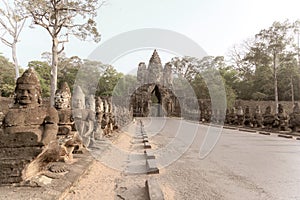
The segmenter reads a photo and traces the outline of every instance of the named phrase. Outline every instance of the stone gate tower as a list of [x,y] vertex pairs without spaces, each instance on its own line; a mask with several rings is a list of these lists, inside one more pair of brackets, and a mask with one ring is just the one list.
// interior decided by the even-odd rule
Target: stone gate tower
[[161,60],[156,50],[155,49],[149,61],[148,68],[144,62],[139,63],[137,74],[137,79],[138,87],[135,91],[131,96],[131,105],[133,109],[133,115],[137,117],[158,116],[180,116],[180,109],[178,101],[176,97],[172,91],[172,83],[173,79],[172,74],[172,66],[170,63],[166,63],[164,67],[162,65]]

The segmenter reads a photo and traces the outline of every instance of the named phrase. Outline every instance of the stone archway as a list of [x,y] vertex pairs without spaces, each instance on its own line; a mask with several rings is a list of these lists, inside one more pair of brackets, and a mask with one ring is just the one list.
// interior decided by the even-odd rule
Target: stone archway
[[177,98],[172,91],[172,74],[171,67],[170,63],[166,63],[164,67],[162,66],[161,61],[158,54],[155,49],[149,61],[148,67],[144,62],[139,63],[137,74],[137,83],[138,87],[131,96],[131,105],[133,109],[133,117],[144,117],[153,116],[157,117],[168,116],[180,116],[180,107],[179,102]]
[[151,93],[151,98],[149,102],[150,112],[150,116],[157,117],[161,117],[163,116],[162,101],[162,96],[157,85],[155,85],[155,86]]
[[170,89],[160,85],[156,84],[146,84],[138,88],[137,88],[131,96],[131,105],[133,109],[133,117],[146,117],[150,116],[154,117],[171,116],[180,116],[180,106],[177,98]]

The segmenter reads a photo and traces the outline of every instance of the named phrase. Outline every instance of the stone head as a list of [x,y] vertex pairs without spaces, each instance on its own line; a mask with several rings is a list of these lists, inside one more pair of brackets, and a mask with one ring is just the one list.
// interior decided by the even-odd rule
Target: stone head
[[278,104],[278,111],[279,113],[283,113],[284,111],[283,105],[282,104]]
[[248,113],[246,114],[250,113],[250,109],[249,106],[246,106],[245,109],[245,113]]
[[265,113],[270,114],[271,114],[272,108],[271,110],[271,106],[267,106],[265,112]]
[[42,103],[40,82],[37,75],[34,69],[32,68],[28,68],[22,75],[22,76],[17,79],[15,91],[15,104],[18,105],[26,107],[34,107],[38,106]]
[[72,108],[75,109],[84,109],[85,107],[85,96],[80,86],[76,86],[73,93],[72,102]]
[[96,100],[95,105],[96,103],[95,108],[96,106],[96,112],[98,112],[99,113],[104,111],[103,102],[101,98],[102,97],[97,97]]
[[294,103],[293,110],[293,112],[298,113],[300,112],[299,104],[298,103]]
[[138,70],[146,70],[147,68],[145,62],[140,62],[138,66]]
[[256,107],[255,113],[260,114],[261,112],[260,106],[258,104]]
[[60,109],[69,109],[71,107],[70,104],[71,98],[71,94],[70,89],[67,83],[65,82],[60,86],[62,87],[58,90],[57,91],[55,95],[55,105],[54,103],[55,108]]
[[89,110],[95,111],[95,99],[94,95],[91,95],[87,97],[86,100],[86,109],[91,109]]
[[235,107],[232,107],[231,110],[231,114],[236,114],[236,110]]

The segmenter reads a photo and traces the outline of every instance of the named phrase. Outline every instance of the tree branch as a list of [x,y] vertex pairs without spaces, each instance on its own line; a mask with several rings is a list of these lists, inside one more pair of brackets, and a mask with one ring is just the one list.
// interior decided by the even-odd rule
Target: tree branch
[[0,39],[3,43],[9,47],[12,47],[12,43],[6,40],[5,38],[1,37]]

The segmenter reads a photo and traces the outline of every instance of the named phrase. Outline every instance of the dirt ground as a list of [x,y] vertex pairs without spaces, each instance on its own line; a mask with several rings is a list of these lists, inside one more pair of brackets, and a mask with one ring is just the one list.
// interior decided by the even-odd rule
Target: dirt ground
[[[129,174],[123,171],[113,169],[103,164],[99,161],[95,160],[92,166],[82,178],[75,185],[66,195],[63,199],[68,200],[77,200],[94,199],[109,200],[113,199],[118,200],[124,199],[133,200],[147,200],[148,198],[145,187],[145,181],[151,177],[158,179],[161,174],[146,175],[148,174]],[[135,139],[125,132],[120,132],[112,138],[110,138],[114,145],[119,146],[117,147],[124,150],[131,151],[138,148],[136,146],[141,144],[133,141]],[[160,185],[163,192],[166,200],[174,200],[175,192],[169,184],[164,183],[163,185]],[[110,151],[103,153],[109,155],[110,155]],[[131,163],[127,160],[125,163],[126,165]]]
[[[105,165],[96,159],[95,159],[94,163],[84,176],[75,185],[63,199],[68,200],[102,199],[104,200],[117,199],[138,199],[145,200],[147,199],[144,186],[145,184],[144,177],[137,175],[129,175],[121,171],[112,168]],[[113,142],[114,146],[115,145],[122,149],[127,150],[131,149],[131,138],[128,134],[122,133],[117,133],[114,137],[109,139]],[[103,154],[111,155],[110,154],[109,150]]]

